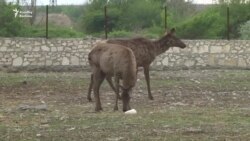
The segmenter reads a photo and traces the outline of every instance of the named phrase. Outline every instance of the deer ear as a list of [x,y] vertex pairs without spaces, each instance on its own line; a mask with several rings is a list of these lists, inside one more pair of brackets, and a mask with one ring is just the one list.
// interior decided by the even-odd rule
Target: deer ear
[[174,34],[176,30],[174,29],[176,28],[172,28],[170,31],[170,34]]
[[168,34],[172,35],[170,34],[175,34],[175,28],[173,28],[169,31],[170,30],[166,30],[164,35],[170,35]]

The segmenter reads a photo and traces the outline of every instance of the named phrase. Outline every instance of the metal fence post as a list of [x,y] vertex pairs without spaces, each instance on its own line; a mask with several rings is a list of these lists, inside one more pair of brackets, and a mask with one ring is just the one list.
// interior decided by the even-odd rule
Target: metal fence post
[[46,5],[46,39],[48,39],[48,5]]
[[164,24],[165,26],[165,30],[167,30],[167,6],[165,6],[165,20]]
[[104,27],[105,29],[105,39],[109,38],[108,37],[108,33],[107,35],[108,30],[107,27],[108,29],[107,23],[107,19],[108,21],[107,16],[107,4],[106,6],[105,4],[104,9],[105,23]]
[[228,7],[227,5],[227,40],[230,40],[230,18],[229,20],[230,16],[229,5]]

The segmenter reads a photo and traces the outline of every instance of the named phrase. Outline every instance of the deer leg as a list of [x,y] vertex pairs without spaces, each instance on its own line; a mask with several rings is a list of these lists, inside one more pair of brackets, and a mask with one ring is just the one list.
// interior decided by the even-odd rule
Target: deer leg
[[119,77],[115,75],[115,87],[116,85],[115,89],[116,97],[115,98],[115,102],[114,111],[117,111],[118,109],[118,100],[120,96],[119,93]]
[[91,92],[93,87],[93,74],[91,74],[91,78],[88,90],[88,93],[87,98],[90,103],[92,100],[91,96]]
[[[116,89],[113,84],[112,81],[111,77],[106,77],[106,79],[108,82],[110,86],[117,95],[116,90]],[[120,97],[119,92],[118,93],[118,99],[121,99],[121,95]],[[118,88],[119,90],[119,87]]]
[[129,105],[130,97],[130,95],[126,92],[122,92],[122,96],[123,106],[123,111],[125,112],[131,109]]
[[100,86],[103,81],[105,77],[104,73],[103,75],[102,72],[100,70],[96,71],[93,75],[93,85],[94,93],[96,104],[95,111],[97,111],[97,112],[101,110],[102,110],[100,99],[99,92]]
[[151,93],[150,84],[149,70],[149,66],[145,66],[147,67],[144,67],[144,73],[147,85],[148,94],[148,98],[151,100],[153,100],[154,99]]

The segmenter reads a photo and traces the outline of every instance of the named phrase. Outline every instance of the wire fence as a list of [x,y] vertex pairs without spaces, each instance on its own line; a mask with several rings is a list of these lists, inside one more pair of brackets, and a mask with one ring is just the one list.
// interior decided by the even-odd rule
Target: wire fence
[[32,14],[21,16],[20,13],[25,11],[20,10],[18,14],[21,19],[21,22],[25,23],[27,27],[24,36],[29,37],[56,38],[54,37],[74,37],[95,36],[104,38],[125,37],[144,36],[150,38],[155,38],[161,35],[169,28],[173,27],[177,28],[177,35],[182,38],[187,39],[242,39],[245,33],[247,38],[250,30],[246,33],[242,25],[249,23],[250,19],[250,4],[226,5],[220,5],[216,4],[210,5],[197,5],[192,4],[192,5],[182,7],[174,5],[168,5],[160,6],[155,9],[148,9],[144,7],[138,7],[138,9],[124,6],[124,9],[130,8],[130,10],[119,11],[117,5],[106,5],[99,7],[98,11],[91,10],[91,13],[87,5],[83,5],[77,6],[73,5],[63,6],[40,6],[28,8],[26,7],[22,7],[23,10],[29,10]]

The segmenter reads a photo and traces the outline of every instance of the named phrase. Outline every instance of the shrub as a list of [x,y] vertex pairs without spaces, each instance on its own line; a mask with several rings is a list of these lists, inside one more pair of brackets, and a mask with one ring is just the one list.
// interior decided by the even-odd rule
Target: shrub
[[14,16],[13,9],[16,8],[18,9],[18,7],[14,5],[10,4],[6,4],[6,2],[2,0],[0,0],[0,10],[1,8],[0,17],[0,36],[8,37],[12,37],[16,36],[20,34],[20,30],[22,27],[22,23],[20,19],[20,18]]
[[[51,38],[57,37],[60,38],[66,38],[81,37],[79,38],[84,37],[84,34],[80,32],[78,32],[72,29],[63,27],[53,27],[51,24],[49,27],[48,36]],[[45,37],[46,35],[46,31],[44,27],[38,26],[26,26],[26,27],[22,29],[22,37]]]
[[127,37],[131,37],[132,35],[132,33],[130,32],[128,32],[124,30],[115,30],[117,31],[113,31],[109,33],[108,32],[108,36],[112,38],[116,38]]
[[240,26],[240,38],[242,39],[249,40],[250,38],[250,20]]

